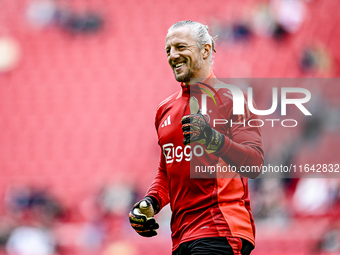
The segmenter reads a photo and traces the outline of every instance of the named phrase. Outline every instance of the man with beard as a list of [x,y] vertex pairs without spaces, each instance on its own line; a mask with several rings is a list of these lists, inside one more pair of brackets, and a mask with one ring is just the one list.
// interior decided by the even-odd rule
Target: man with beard
[[[209,35],[207,27],[198,22],[188,21],[180,21],[171,26],[166,37],[166,50],[168,62],[174,73],[176,80],[181,84],[181,90],[166,99],[158,106],[155,123],[158,136],[158,142],[162,150],[157,174],[145,197],[134,206],[129,215],[131,226],[142,236],[151,237],[157,234],[158,225],[154,217],[164,206],[170,203],[172,213],[171,226],[173,246],[173,255],[225,254],[248,255],[253,249],[255,245],[255,228],[250,206],[247,178],[256,178],[260,172],[244,173],[240,171],[242,166],[255,166],[260,167],[263,163],[263,148],[260,127],[224,124],[212,128],[210,119],[232,119],[235,123],[257,118],[247,109],[244,115],[232,115],[233,104],[232,95],[228,89],[219,89],[217,94],[224,95],[220,100],[221,104],[214,108],[210,97],[207,103],[209,110],[209,117],[200,113],[199,106],[202,102],[202,93],[212,95],[217,93],[215,86],[217,80],[212,70],[212,55],[215,50],[214,38]],[[229,172],[228,178],[221,178],[216,174],[211,178],[192,178],[190,171],[197,165],[226,167],[232,165],[237,172]]]

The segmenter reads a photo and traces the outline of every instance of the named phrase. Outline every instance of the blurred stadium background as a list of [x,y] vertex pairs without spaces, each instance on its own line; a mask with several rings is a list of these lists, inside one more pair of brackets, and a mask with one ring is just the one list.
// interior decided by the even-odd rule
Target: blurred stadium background
[[[214,69],[217,77],[256,78],[325,78],[340,77],[340,0],[229,0],[203,1],[199,0],[171,1],[143,0],[0,0],[0,250],[0,254],[37,255],[59,254],[128,255],[143,255],[170,254],[171,246],[169,223],[170,211],[167,207],[158,216],[161,226],[158,237],[147,239],[140,237],[130,228],[127,216],[132,204],[144,195],[156,172],[160,152],[154,127],[154,116],[158,103],[180,88],[167,64],[164,43],[168,27],[176,21],[189,19],[196,20],[209,25],[213,34],[218,36]],[[251,202],[257,226],[257,247],[253,254],[340,254],[340,220],[339,179],[284,179],[272,178],[251,181]],[[317,95],[330,113],[321,112],[303,127],[293,132],[278,128],[273,131],[263,128],[267,163],[339,163],[339,124],[340,94],[336,86],[318,90]]]

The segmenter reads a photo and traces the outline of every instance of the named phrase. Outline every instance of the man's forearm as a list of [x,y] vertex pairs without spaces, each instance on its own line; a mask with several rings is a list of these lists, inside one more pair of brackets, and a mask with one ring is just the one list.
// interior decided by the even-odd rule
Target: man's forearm
[[[245,177],[250,178],[256,178],[261,172],[261,166],[263,163],[264,158],[261,149],[247,145],[237,143],[233,141],[229,138],[225,136],[224,142],[223,146],[218,150],[220,151],[213,153],[217,156],[220,157],[223,161],[228,162],[231,166],[235,166],[240,174]],[[258,171],[250,172],[240,172],[239,170],[241,166],[257,166]]]
[[159,206],[157,212],[163,208],[164,206],[168,204],[170,200],[169,197],[168,179],[165,170],[159,169],[159,170],[154,180],[148,190],[146,194],[146,196],[150,196],[156,200]]

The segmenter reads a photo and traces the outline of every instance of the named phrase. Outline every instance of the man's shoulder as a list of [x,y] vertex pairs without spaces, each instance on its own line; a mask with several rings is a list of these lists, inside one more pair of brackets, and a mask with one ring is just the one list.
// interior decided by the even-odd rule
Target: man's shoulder
[[179,97],[181,96],[181,90],[178,91],[169,96],[160,103],[157,108],[157,113],[158,113],[164,110],[165,108]]
[[[223,104],[232,104],[233,100],[240,97],[240,96],[246,99],[247,98],[247,94],[246,91],[241,88],[237,86],[226,83],[216,79],[217,81],[215,84],[215,88],[220,99],[222,100]],[[216,88],[217,86],[217,90]]]
[[166,111],[166,110],[171,103],[175,101],[175,100],[181,96],[181,90],[171,95],[165,99],[158,105],[156,113],[155,121],[156,125],[156,130],[158,127],[158,125],[162,117]]

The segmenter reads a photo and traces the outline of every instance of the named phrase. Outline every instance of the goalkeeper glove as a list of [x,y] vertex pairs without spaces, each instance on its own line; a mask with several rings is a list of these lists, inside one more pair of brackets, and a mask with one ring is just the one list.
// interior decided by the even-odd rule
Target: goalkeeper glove
[[135,204],[131,211],[130,210],[129,217],[130,223],[133,229],[140,235],[144,237],[151,237],[157,235],[156,229],[160,227],[153,216],[158,212],[156,211],[159,207],[158,204],[156,200],[151,198],[152,197],[146,197],[143,199]]
[[185,145],[195,142],[202,143],[200,144],[206,145],[206,149],[207,153],[212,153],[217,151],[223,146],[224,142],[224,135],[212,128],[206,120],[204,116],[200,113],[198,103],[196,97],[190,97],[190,104],[191,114],[183,117],[181,121],[182,125],[183,135],[184,136],[183,143]]

